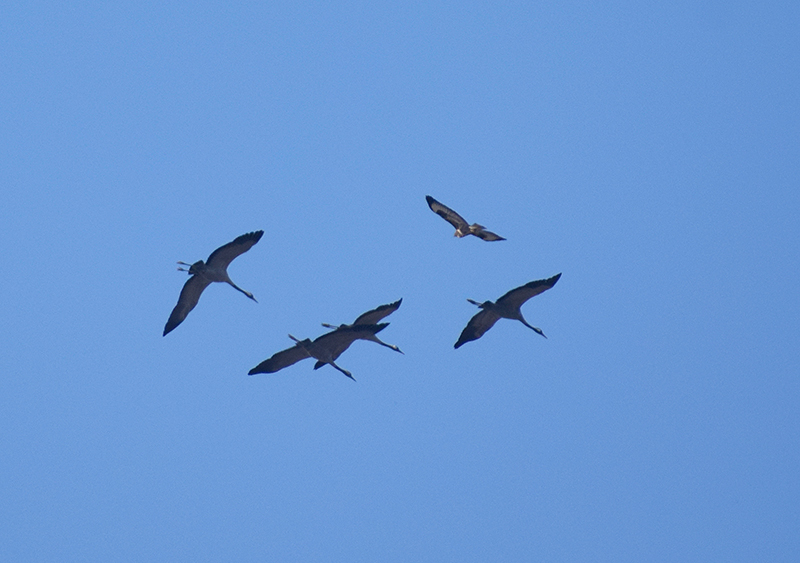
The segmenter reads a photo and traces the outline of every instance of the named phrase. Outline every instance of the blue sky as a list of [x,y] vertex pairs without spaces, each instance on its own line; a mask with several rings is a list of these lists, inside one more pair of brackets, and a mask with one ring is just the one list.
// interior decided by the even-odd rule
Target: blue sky
[[[0,19],[0,151],[3,276],[0,399],[0,559],[54,561],[795,561],[800,547],[799,303],[800,8],[791,2],[427,3],[84,3],[27,2],[4,5]],[[364,310],[401,298],[404,302],[380,337],[404,350],[404,356],[368,342],[356,342],[338,361],[357,381],[307,360],[273,375],[246,376],[248,369],[300,338],[322,335],[321,322],[348,323]],[[259,303],[221,284],[211,285],[187,320],[166,338],[160,335],[186,278],[174,262],[199,260],[242,233],[262,229],[266,235],[228,271]],[[480,340],[452,348],[475,309],[466,299],[495,299],[514,286],[564,272],[557,286],[522,307],[527,319],[548,334],[547,341],[515,322],[502,320]],[[506,238],[504,243],[458,238],[425,204],[427,193]]]

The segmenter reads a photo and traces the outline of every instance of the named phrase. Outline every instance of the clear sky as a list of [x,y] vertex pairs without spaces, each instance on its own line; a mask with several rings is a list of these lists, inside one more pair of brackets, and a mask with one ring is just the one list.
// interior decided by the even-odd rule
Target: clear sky
[[[2,257],[0,388],[0,561],[796,561],[800,550],[800,185],[800,5],[796,2],[290,2],[9,2],[0,11],[0,251]],[[323,322],[348,323],[365,310],[401,298],[404,302],[380,336],[406,354],[358,341],[338,360],[358,381],[308,359],[276,374],[247,377],[248,370],[299,338],[320,336]],[[194,262],[235,237],[262,228],[266,235],[228,271],[259,303],[215,283],[182,325],[164,338],[162,330],[186,278],[174,262]],[[559,284],[522,307],[527,319],[549,336],[545,340],[515,321],[502,320],[480,340],[452,348],[476,308],[465,299],[494,300],[512,287],[561,273]],[[502,243],[461,238],[424,203],[427,193],[508,239]]]

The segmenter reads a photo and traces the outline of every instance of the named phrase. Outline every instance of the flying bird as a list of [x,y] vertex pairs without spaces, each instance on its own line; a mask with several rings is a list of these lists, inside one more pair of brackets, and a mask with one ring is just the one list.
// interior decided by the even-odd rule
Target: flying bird
[[499,298],[496,302],[488,301],[481,303],[468,298],[469,302],[481,308],[480,312],[473,316],[462,332],[454,347],[458,348],[467,342],[479,339],[485,333],[501,318],[506,318],[520,321],[526,326],[546,338],[542,330],[529,324],[524,318],[520,308],[527,300],[553,287],[562,275],[560,273],[548,279],[533,281],[511,290]]
[[[383,305],[362,314],[356,319],[352,325],[343,324],[338,326],[326,323],[321,323],[325,328],[340,329],[353,326],[370,325],[374,325],[387,316],[391,314],[399,308],[402,302],[402,297],[399,301]],[[403,353],[397,346],[386,343],[379,339],[375,334],[370,332],[365,334],[361,339],[370,340],[384,346],[396,351],[402,354]]]
[[439,202],[430,196],[426,196],[426,200],[431,210],[443,218],[457,229],[453,235],[460,238],[469,235],[474,235],[486,241],[500,241],[506,239],[492,232],[486,230],[482,225],[475,223],[469,225],[465,219],[453,210]]
[[197,304],[204,289],[213,282],[225,282],[251,299],[256,301],[251,293],[240,288],[229,278],[226,267],[237,257],[246,252],[260,240],[263,235],[264,231],[260,230],[239,236],[231,242],[220,247],[210,254],[206,262],[200,260],[192,264],[180,261],[177,263],[190,268],[186,269],[179,266],[178,270],[187,272],[191,276],[182,289],[178,302],[172,312],[165,326],[163,334],[164,336],[176,328]]
[[284,368],[292,365],[305,358],[312,357],[318,360],[314,366],[315,371],[327,363],[351,379],[355,380],[350,372],[338,366],[335,361],[355,340],[360,339],[368,340],[386,327],[389,323],[367,325],[355,325],[340,327],[313,340],[308,339],[300,340],[290,334],[289,337],[297,343],[292,347],[278,352],[249,371],[248,376],[263,373],[274,373]]

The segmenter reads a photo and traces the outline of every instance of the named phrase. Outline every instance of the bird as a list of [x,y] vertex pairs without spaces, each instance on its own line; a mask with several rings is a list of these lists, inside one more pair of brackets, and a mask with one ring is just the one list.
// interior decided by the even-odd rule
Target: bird
[[443,218],[457,229],[453,235],[460,238],[469,235],[473,235],[478,237],[485,241],[501,241],[506,239],[496,234],[485,229],[482,225],[475,223],[469,225],[465,219],[453,210],[439,202],[431,196],[426,195],[426,200],[430,209]]
[[382,323],[369,325],[353,325],[340,327],[335,330],[322,335],[312,341],[308,338],[301,340],[289,334],[289,336],[296,344],[289,348],[276,353],[271,357],[250,370],[247,375],[253,375],[263,373],[274,373],[310,356],[318,360],[314,366],[315,371],[327,363],[355,382],[355,379],[351,373],[336,364],[335,360],[357,339],[368,339],[376,333],[384,329],[390,323]]
[[[343,324],[338,326],[326,323],[322,323],[323,327],[334,329],[339,329],[352,326],[369,325],[375,324],[398,309],[402,302],[402,298],[395,302],[383,305],[362,314],[356,319],[352,325]],[[372,341],[402,354],[404,353],[395,345],[388,344],[379,339],[373,332],[364,333],[362,339]]]
[[253,294],[238,287],[228,276],[227,268],[235,258],[246,252],[260,240],[263,235],[264,231],[260,230],[242,235],[212,252],[207,261],[199,260],[192,265],[178,260],[178,264],[190,267],[186,269],[178,266],[178,271],[185,271],[191,276],[182,289],[179,299],[170,316],[165,326],[163,334],[165,336],[183,322],[187,315],[197,304],[204,289],[213,282],[225,282],[251,299],[257,302]]
[[542,330],[529,324],[523,317],[520,308],[527,300],[553,287],[561,277],[561,272],[551,278],[533,281],[509,291],[494,302],[486,301],[482,303],[469,299],[469,302],[481,308],[480,312],[473,316],[463,330],[454,348],[458,348],[467,342],[479,339],[485,333],[501,318],[506,318],[520,321],[526,326],[546,338]]

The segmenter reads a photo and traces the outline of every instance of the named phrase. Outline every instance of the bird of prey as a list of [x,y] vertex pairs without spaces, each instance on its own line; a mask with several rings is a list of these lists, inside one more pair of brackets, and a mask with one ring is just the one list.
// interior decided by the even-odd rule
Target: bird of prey
[[313,341],[309,339],[299,340],[290,334],[289,337],[297,343],[292,347],[278,352],[249,371],[248,376],[263,373],[274,373],[297,362],[306,358],[312,357],[318,360],[314,366],[315,371],[327,363],[351,379],[355,380],[350,372],[338,366],[335,361],[356,339],[367,339],[384,329],[389,323],[380,324],[344,326],[320,336]]
[[[339,329],[353,326],[368,325],[374,325],[387,316],[391,314],[399,308],[402,302],[402,297],[399,301],[383,305],[362,314],[356,319],[352,325],[343,324],[338,326],[326,323],[321,323],[325,328]],[[373,333],[369,332],[364,335],[362,339],[372,341],[396,351],[402,354],[403,353],[397,346],[385,343],[381,340]]]
[[182,289],[178,302],[174,308],[165,326],[163,334],[164,336],[176,328],[197,304],[204,289],[213,282],[225,282],[251,299],[256,301],[251,293],[240,288],[229,278],[227,268],[234,259],[247,251],[260,240],[264,232],[260,230],[239,236],[233,241],[218,248],[211,254],[206,262],[200,260],[192,264],[180,261],[177,263],[190,268],[186,269],[179,266],[178,270],[187,272],[191,276]]
[[475,223],[469,225],[466,220],[453,210],[439,202],[430,196],[426,196],[426,200],[431,210],[443,218],[456,228],[454,236],[459,237],[464,237],[468,235],[474,235],[486,241],[499,241],[507,239],[485,229],[482,225]]
[[546,338],[542,330],[529,324],[523,317],[520,308],[530,298],[544,292],[554,286],[561,276],[560,273],[548,279],[533,281],[511,290],[499,298],[496,302],[488,301],[481,303],[468,298],[469,302],[481,308],[480,312],[473,316],[462,332],[454,347],[458,348],[467,342],[478,339],[486,332],[501,318],[506,318],[520,321],[526,326]]

